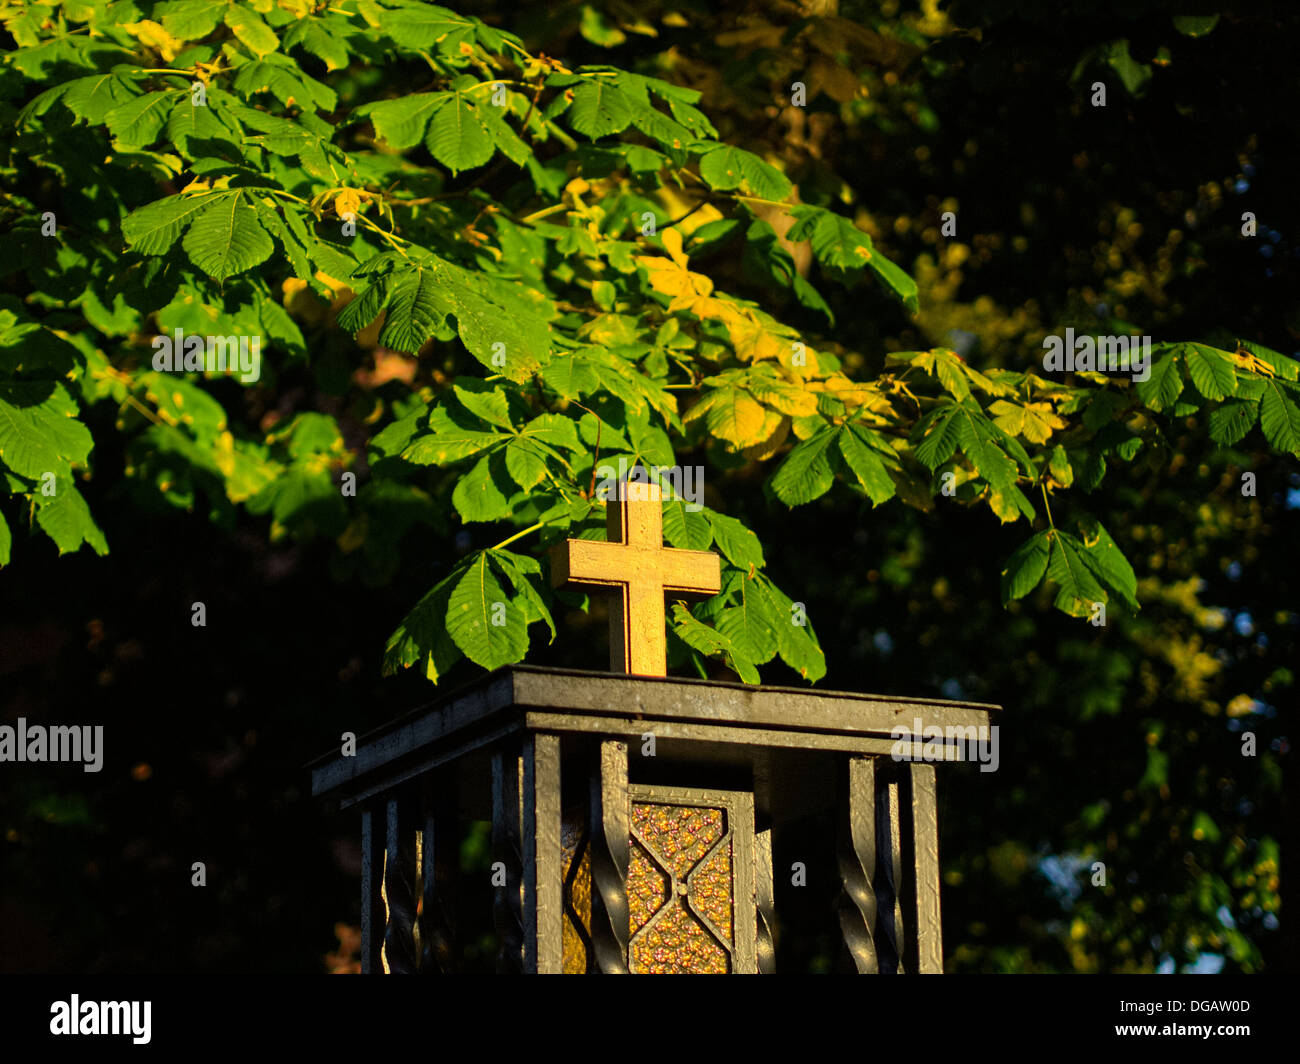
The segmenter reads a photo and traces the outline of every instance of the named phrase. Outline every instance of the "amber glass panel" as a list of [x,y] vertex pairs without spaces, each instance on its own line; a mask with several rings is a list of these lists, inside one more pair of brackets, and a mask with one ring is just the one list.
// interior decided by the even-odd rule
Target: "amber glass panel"
[[[722,973],[729,972],[732,919],[731,843],[724,809],[645,802],[632,804],[633,843],[628,880],[630,926],[629,963],[632,972],[664,974],[693,973]],[[701,913],[713,926],[712,932],[700,918]],[[709,853],[726,838],[712,858]]]
[[[586,844],[580,816],[566,816],[562,824],[562,877],[565,884],[562,935],[562,970],[564,974],[585,974],[587,970],[589,937],[591,917],[591,889],[590,852]],[[575,857],[578,864],[574,869]]]

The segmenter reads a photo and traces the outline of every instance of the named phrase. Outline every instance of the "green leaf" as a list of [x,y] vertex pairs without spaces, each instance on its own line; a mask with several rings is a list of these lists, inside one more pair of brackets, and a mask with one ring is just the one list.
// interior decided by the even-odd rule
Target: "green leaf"
[[450,101],[453,94],[445,92],[413,94],[396,99],[371,103],[355,109],[352,114],[358,118],[365,117],[370,119],[374,126],[376,137],[393,148],[402,149],[413,147],[423,139],[429,121],[437,111]]
[[857,228],[851,220],[826,209],[807,205],[797,205],[789,211],[797,220],[787,233],[788,240],[795,241],[808,240],[819,262],[837,270],[848,271],[855,281],[863,269],[869,268],[913,314],[919,309],[917,284],[910,276],[876,249],[868,235]]
[[795,446],[772,477],[770,483],[773,492],[779,500],[790,506],[803,505],[825,494],[833,484],[834,474],[826,452],[838,434],[829,428]]
[[1147,381],[1138,381],[1135,386],[1137,393],[1142,402],[1153,410],[1161,411],[1172,406],[1182,392],[1183,382],[1175,352],[1171,350],[1165,353],[1151,368]]
[[471,412],[488,423],[512,432],[513,426],[510,417],[507,397],[505,392],[486,383],[479,387],[469,387],[461,384],[457,384],[452,387],[457,400]]
[[945,404],[937,407],[917,424],[912,434],[914,443],[919,439],[914,451],[915,457],[932,471],[949,459],[955,451],[959,439],[958,408],[953,404]]
[[1193,384],[1206,398],[1216,400],[1235,394],[1237,390],[1237,377],[1234,365],[1222,352],[1202,344],[1186,343],[1181,347]]
[[448,635],[446,621],[449,599],[461,572],[458,568],[422,597],[420,601],[406,616],[388,640],[384,655],[383,672],[388,675],[424,660],[428,679],[436,683],[462,656],[460,650]]
[[747,592],[756,595],[778,638],[778,652],[785,663],[810,682],[816,682],[826,674],[825,656],[814,636],[811,621],[804,617],[804,624],[795,624],[799,612],[792,600],[763,575],[758,574]]
[[123,220],[122,229],[125,240],[135,251],[148,255],[160,255],[166,253],[190,224],[211,202],[211,196],[178,194],[151,203],[132,212]]
[[[777,655],[779,640],[770,617],[761,605],[761,593],[755,591],[755,584],[753,580],[743,579],[738,582],[737,591],[739,603],[726,607],[718,614],[716,622],[718,631],[728,638],[738,654],[757,665],[771,661]],[[758,682],[757,678],[749,682]]]
[[1092,520],[1082,525],[1084,550],[1081,557],[1097,578],[1108,587],[1117,592],[1126,603],[1135,611],[1139,609],[1136,577],[1131,565],[1105,528],[1099,521]]
[[176,99],[166,124],[166,135],[182,155],[192,157],[190,140],[230,140],[233,134],[213,115],[211,106],[194,106],[188,93]]
[[1054,530],[1051,534],[1052,543],[1047,575],[1060,587],[1055,602],[1056,607],[1071,616],[1086,617],[1091,614],[1094,603],[1107,601],[1106,593],[1097,582],[1084,558],[1085,549],[1082,543],[1074,536]]
[[895,494],[895,485],[879,455],[862,440],[855,426],[845,425],[838,428],[837,439],[841,453],[846,464],[875,506],[885,502]]
[[480,553],[457,582],[448,599],[446,618],[446,632],[466,657],[488,670],[523,659],[529,645],[523,608],[506,594],[489,567],[487,553]]
[[505,465],[510,476],[519,487],[527,492],[546,479],[547,467],[544,454],[528,440],[516,438],[509,441],[505,448]]
[[426,140],[426,146],[432,155],[455,173],[480,166],[489,161],[495,152],[495,143],[475,109],[463,95],[457,93],[443,106],[439,107],[433,117]]
[[344,69],[349,65],[349,52],[345,42],[328,31],[326,24],[314,17],[307,17],[295,24],[285,36],[284,42],[286,47],[295,47],[301,45],[305,50],[321,59],[326,65],[328,71]]
[[501,433],[476,431],[462,427],[451,420],[445,409],[438,407],[431,412],[429,419],[430,432],[416,437],[402,452],[403,459],[418,464],[449,464],[480,453],[485,450],[504,444],[508,438]]
[[592,140],[624,130],[632,121],[633,114],[631,105],[622,92],[607,77],[585,82],[573,91],[573,100],[567,116],[570,126],[577,132]]
[[1284,391],[1282,385],[1275,380],[1267,380],[1260,404],[1260,424],[1269,443],[1278,450],[1290,453],[1300,452],[1300,410]]
[[919,291],[916,281],[908,274],[893,262],[877,251],[867,262],[867,266],[907,308],[913,315],[919,311]]
[[10,563],[12,538],[8,524],[2,513],[0,513],[0,569]]
[[9,469],[23,477],[38,479],[49,471],[61,476],[72,465],[85,465],[94,440],[86,426],[76,419],[78,408],[61,384],[51,386],[45,382],[0,382],[0,459]]
[[747,571],[753,568],[762,568],[765,564],[762,546],[756,534],[737,519],[711,510],[704,510],[712,528],[713,540],[727,560],[741,570]]
[[108,546],[103,534],[94,521],[85,500],[69,478],[56,478],[56,495],[49,496],[39,493],[34,495],[37,522],[56,544],[60,554],[77,551],[84,542],[100,555],[108,554]]
[[527,423],[519,432],[522,437],[535,439],[550,446],[561,448],[574,452],[583,452],[585,448],[579,438],[576,423],[571,419],[560,414],[541,414]]
[[540,563],[528,556],[516,554],[502,549],[490,549],[486,552],[492,562],[506,577],[522,598],[526,625],[539,619],[549,627],[552,643],[557,634],[553,619],[547,605],[528,577],[537,576],[541,571]]
[[398,277],[390,287],[387,297],[387,316],[379,338],[382,344],[395,350],[415,354],[431,338],[445,320],[447,307],[444,297],[440,294],[431,264],[425,263],[416,265]]
[[199,40],[211,33],[230,5],[223,0],[172,0],[155,5],[154,12],[168,33],[183,41]]
[[[490,277],[481,276],[440,260],[433,265],[440,289],[456,319],[457,331],[466,348],[492,373],[499,373],[516,382],[527,381],[549,358],[550,337],[549,328],[537,304],[521,300],[513,287]],[[504,366],[497,361],[498,354],[503,357]]]
[[1211,440],[1222,445],[1231,445],[1237,443],[1247,435],[1259,417],[1260,401],[1238,400],[1229,401],[1212,411],[1209,416],[1209,428]]
[[739,189],[748,194],[774,201],[783,201],[791,194],[792,186],[783,173],[754,154],[739,148],[724,145],[704,154],[699,163],[701,176],[716,190],[730,190]]
[[152,91],[118,106],[106,113],[104,120],[113,135],[122,146],[139,148],[152,144],[165,124],[175,96],[175,92],[163,91]]
[[259,222],[257,209],[239,192],[215,195],[193,222],[181,244],[194,264],[219,282],[245,271],[269,258],[274,250],[273,241]]
[[77,79],[70,83],[62,99],[64,103],[74,114],[92,124],[100,124],[109,112],[120,105],[125,104],[137,95],[138,91],[133,83],[115,74],[102,74]]
[[752,662],[748,660],[726,635],[696,619],[681,602],[674,602],[672,609],[672,624],[674,633],[693,649],[706,656],[722,655],[745,683],[760,684],[760,677]]
[[[315,274],[307,249],[285,223],[276,209],[259,200],[255,202],[259,220],[264,228],[279,241],[282,249],[293,270],[295,276],[301,279],[311,281]],[[351,300],[338,317],[338,321],[343,328],[356,331],[343,323],[343,314],[360,300]]]
[[423,49],[435,44],[442,45],[440,50],[453,51],[460,42],[468,43],[474,34],[475,24],[472,20],[440,6],[424,3],[420,3],[383,12],[383,29],[405,49]]
[[1017,475],[1017,465],[1000,447],[1001,438],[992,423],[977,409],[963,408],[955,418],[959,443],[979,475],[995,488],[1006,490],[1015,485]]
[[231,6],[225,11],[224,22],[241,42],[260,58],[278,50],[280,42],[276,35],[261,17],[249,7]]
[[452,494],[452,501],[457,511],[465,522],[484,522],[500,520],[510,516],[511,509],[507,493],[509,486],[501,484],[494,466],[494,455],[483,455],[471,469],[460,477]]
[[1050,554],[1051,534],[1048,529],[1034,535],[1012,554],[1001,574],[1001,598],[1004,605],[1027,594],[1040,583],[1046,573]]
[[707,551],[712,542],[712,527],[702,511],[688,509],[689,505],[684,499],[664,499],[661,505],[664,537],[671,547],[679,549]]

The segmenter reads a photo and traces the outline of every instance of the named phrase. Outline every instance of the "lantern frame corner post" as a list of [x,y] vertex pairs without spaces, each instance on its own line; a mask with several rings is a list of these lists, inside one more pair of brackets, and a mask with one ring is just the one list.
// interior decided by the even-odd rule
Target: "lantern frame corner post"
[[386,926],[386,909],[382,886],[385,864],[386,834],[386,813],[382,802],[372,801],[361,809],[361,848],[362,864],[361,889],[361,974],[380,974],[384,971],[382,954],[384,933]]
[[537,974],[560,974],[563,962],[563,914],[561,754],[559,735],[532,732],[525,739],[523,745],[523,793],[522,832],[524,971]]
[[938,811],[935,765],[915,762],[909,766],[910,797],[916,905],[916,971],[922,974],[943,974],[942,929],[940,895],[941,880],[938,849]]
[[517,739],[506,739],[491,750],[492,807],[491,847],[494,880],[498,863],[504,871],[504,884],[493,883],[493,920],[498,942],[497,971],[503,975],[524,972],[524,947],[525,937],[523,891],[524,876],[522,839],[523,825],[523,748]]

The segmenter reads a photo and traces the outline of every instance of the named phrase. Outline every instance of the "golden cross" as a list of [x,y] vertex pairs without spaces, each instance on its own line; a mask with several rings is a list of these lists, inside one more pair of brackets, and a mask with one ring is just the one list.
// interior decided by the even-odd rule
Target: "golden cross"
[[665,548],[663,542],[660,485],[637,481],[620,482],[616,495],[607,501],[607,542],[569,539],[553,548],[551,559],[552,584],[556,587],[588,587],[615,592],[610,611],[610,671],[643,676],[666,676],[665,595],[675,598],[698,598],[718,593],[721,589],[720,558],[713,552]]

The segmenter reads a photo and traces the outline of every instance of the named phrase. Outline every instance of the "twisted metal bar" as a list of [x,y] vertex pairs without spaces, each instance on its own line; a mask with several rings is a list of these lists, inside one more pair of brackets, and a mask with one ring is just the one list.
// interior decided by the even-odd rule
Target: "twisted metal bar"
[[861,757],[849,758],[845,778],[847,796],[838,827],[838,862],[842,885],[838,908],[843,939],[858,974],[877,974],[880,970],[874,931],[877,917],[877,898],[873,877],[876,855],[875,765],[872,759]]
[[771,827],[755,833],[755,896],[757,923],[756,944],[756,961],[759,974],[775,974],[774,913],[774,890],[771,837]]
[[415,894],[416,863],[415,856],[415,835],[409,799],[403,793],[389,797],[387,804],[387,842],[384,875],[384,891],[387,910],[387,919],[383,950],[387,970],[393,974],[413,974],[416,969],[416,951],[414,929],[416,901]]
[[626,886],[630,855],[630,808],[626,743],[614,741],[600,742],[598,757],[590,778],[590,827],[592,894],[592,947],[588,957],[594,971],[603,974],[628,974],[629,913]]
[[421,952],[420,972],[430,974],[450,974],[456,969],[454,927],[448,887],[453,875],[455,854],[458,837],[455,805],[442,778],[436,776],[426,782],[423,794],[424,811],[420,851],[422,902],[418,923]]
[[504,865],[505,882],[494,891],[493,916],[499,944],[497,972],[511,974],[524,972],[524,935],[521,833],[521,768],[518,750],[497,748],[492,755],[493,808],[492,831],[492,849],[494,862]]
[[893,780],[885,780],[877,775],[875,814],[878,858],[875,897],[881,934],[877,943],[880,972],[884,974],[903,974],[903,954],[906,940],[901,908],[902,870],[900,807],[900,784]]

